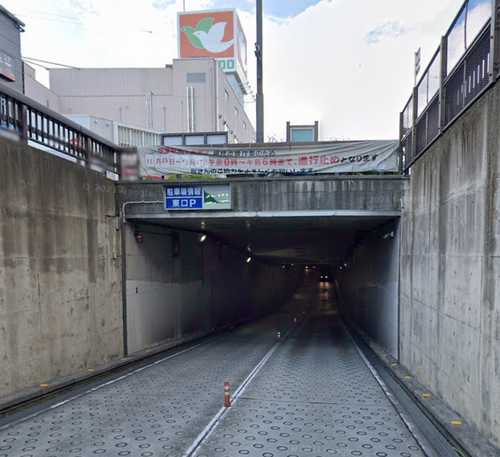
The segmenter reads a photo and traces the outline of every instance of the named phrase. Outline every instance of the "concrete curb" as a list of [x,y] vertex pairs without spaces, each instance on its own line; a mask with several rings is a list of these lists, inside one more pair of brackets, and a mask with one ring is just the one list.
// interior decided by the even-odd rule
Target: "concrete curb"
[[159,354],[211,336],[216,336],[226,331],[232,327],[236,327],[244,324],[246,322],[240,322],[233,325],[228,325],[212,331],[193,334],[181,339],[170,341],[160,344],[126,357],[121,358],[117,361],[105,364],[95,368],[90,372],[86,371],[84,375],[82,372],[72,375],[53,379],[48,381],[49,388],[35,387],[24,389],[16,394],[3,397],[0,397],[0,415],[28,403],[38,400],[42,398],[73,386],[98,377],[109,374],[117,370],[131,366],[138,362],[144,361]]
[[209,335],[210,334],[203,334],[159,345],[129,356],[121,358],[117,361],[102,365],[84,374],[80,372],[74,375],[57,378],[48,381],[49,388],[35,387],[27,388],[16,394],[3,397],[0,397],[0,414],[4,413],[8,410],[16,408],[24,403],[28,403],[50,394],[83,382],[131,365],[135,363],[149,358],[174,348],[197,340]]

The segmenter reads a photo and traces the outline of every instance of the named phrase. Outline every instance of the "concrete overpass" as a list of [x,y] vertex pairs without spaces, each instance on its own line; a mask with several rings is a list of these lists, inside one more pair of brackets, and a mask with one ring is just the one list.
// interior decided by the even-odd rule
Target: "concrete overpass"
[[[398,218],[401,213],[401,202],[406,178],[392,175],[375,176],[268,178],[247,178],[219,180],[159,183],[155,182],[125,183],[119,185],[120,203],[124,220],[132,224],[145,223],[214,236],[242,250],[250,246],[254,255],[262,259],[272,260],[276,263],[313,263],[338,265],[348,255],[349,250],[360,236]],[[174,211],[165,209],[165,187],[170,186],[221,186],[229,186],[231,194],[231,209],[215,211]]]

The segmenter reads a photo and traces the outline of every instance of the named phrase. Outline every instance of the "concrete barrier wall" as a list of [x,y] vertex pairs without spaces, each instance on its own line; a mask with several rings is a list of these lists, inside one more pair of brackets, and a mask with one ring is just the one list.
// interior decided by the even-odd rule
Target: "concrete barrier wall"
[[53,378],[72,374],[122,355],[121,265],[119,235],[116,214],[114,184],[98,174],[65,160],[25,145],[0,138],[0,304],[0,396],[11,394],[31,385],[37,385]]
[[402,220],[401,285],[401,361],[422,382],[499,446],[500,440],[500,289],[499,197],[500,107],[500,85],[497,84],[452,125],[412,168],[410,183],[405,196]]
[[[126,299],[128,352],[133,353],[158,344],[204,334],[229,324],[263,315],[278,308],[293,293],[300,282],[300,273],[281,270],[280,266],[263,265],[257,262],[245,264],[245,254],[219,244],[209,237],[205,243],[199,243],[199,235],[186,232],[177,232],[154,225],[126,225]],[[141,243],[136,242],[135,232],[141,233],[144,239]],[[178,239],[178,255],[174,255],[174,238]]]
[[394,357],[398,359],[399,321],[399,247],[400,243],[399,226],[399,220],[388,224],[361,239],[349,259],[347,268],[336,273],[341,296],[340,302],[342,314],[347,319],[367,336]]

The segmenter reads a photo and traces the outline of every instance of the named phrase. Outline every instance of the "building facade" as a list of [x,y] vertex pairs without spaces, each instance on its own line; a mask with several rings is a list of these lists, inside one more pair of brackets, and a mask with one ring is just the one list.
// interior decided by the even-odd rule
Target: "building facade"
[[0,82],[20,92],[23,92],[23,67],[21,53],[21,42],[20,35],[24,28],[24,23],[17,18],[0,4]]
[[50,90],[42,86],[28,71],[26,81],[26,95],[55,110],[76,120],[84,116],[92,116],[139,129],[161,133],[196,132],[207,132],[224,131],[228,133],[229,142],[252,142],[255,138],[254,128],[245,111],[243,97],[214,59],[179,59],[163,68],[107,68],[85,69],[50,69]]
[[24,94],[46,107],[62,114],[60,108],[59,98],[57,94],[36,79],[36,71],[32,66],[24,62],[23,65],[24,89]]
[[94,132],[98,135],[114,143],[119,146],[125,147],[138,146],[136,147],[147,146],[161,145],[161,134],[156,131],[143,128],[139,128],[115,121],[94,116],[84,115],[67,115],[71,120]]

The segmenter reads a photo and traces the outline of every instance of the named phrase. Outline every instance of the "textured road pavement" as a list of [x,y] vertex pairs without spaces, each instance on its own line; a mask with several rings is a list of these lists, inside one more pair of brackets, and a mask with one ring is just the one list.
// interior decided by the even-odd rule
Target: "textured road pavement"
[[327,288],[316,294],[316,303],[311,288],[303,293],[317,309],[325,312],[318,312],[300,326],[284,341],[214,430],[197,450],[196,457],[231,457],[243,455],[251,457],[324,457],[332,456],[393,457],[424,457],[424,453],[362,358],[355,345],[336,314],[332,305],[331,289]]
[[266,353],[275,343],[277,329],[284,331],[290,324],[290,318],[284,313],[238,329],[181,355],[157,364],[125,378],[104,386],[97,390],[65,404],[6,428],[0,429],[0,457],[50,457],[125,456],[154,457],[179,456],[184,452],[222,406],[224,381],[230,381],[232,386],[239,385]]
[[[58,457],[123,456],[152,457],[183,456],[222,407],[224,381],[229,381],[235,390],[273,346],[273,354],[244,390],[239,398],[195,451],[197,457],[233,457],[243,455],[254,457],[317,457],[321,456],[420,457],[424,454],[367,366],[332,308],[329,289],[319,290],[316,282],[295,295],[288,308],[292,313],[279,314],[221,336],[176,357],[159,362],[138,372],[113,380],[78,398],[6,427],[0,428],[0,457]],[[292,333],[276,347],[276,331],[281,331],[282,336],[289,327]],[[301,312],[305,309],[317,311],[307,320]],[[298,325],[291,326],[291,317],[301,314]]]

